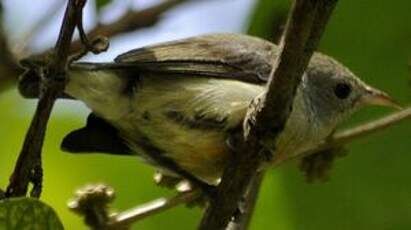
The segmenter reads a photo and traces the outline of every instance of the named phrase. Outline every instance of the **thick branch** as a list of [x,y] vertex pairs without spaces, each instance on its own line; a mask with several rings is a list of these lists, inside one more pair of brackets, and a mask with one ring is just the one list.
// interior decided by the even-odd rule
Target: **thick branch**
[[215,197],[210,201],[210,205],[205,214],[200,225],[200,229],[204,230],[209,229],[225,229],[228,223],[232,218],[238,206],[240,200],[251,179],[257,171],[265,156],[262,151],[261,142],[268,139],[273,140],[281,133],[290,112],[296,89],[301,79],[303,73],[320,39],[325,26],[332,11],[336,3],[336,0],[296,0],[285,31],[281,44],[281,54],[275,62],[274,69],[270,77],[267,88],[267,93],[257,100],[251,105],[251,110],[247,116],[244,129],[245,143],[235,155],[225,170],[220,184],[218,187]]
[[251,222],[252,217],[257,202],[258,196],[265,171],[261,171],[256,174],[249,185],[246,193],[243,198],[241,202],[240,209],[235,217],[229,224],[226,230],[247,230]]
[[52,109],[57,96],[63,91],[65,83],[65,73],[69,52],[71,42],[77,20],[83,9],[86,0],[69,0],[57,42],[51,59],[47,66],[40,70],[35,70],[42,78],[42,90],[35,114],[25,138],[25,140],[13,173],[10,179],[10,183],[7,189],[7,196],[23,196],[27,193],[28,183],[33,182],[33,188],[31,195],[35,197],[39,197],[41,192],[42,173],[41,162],[41,151],[43,144],[48,121]]

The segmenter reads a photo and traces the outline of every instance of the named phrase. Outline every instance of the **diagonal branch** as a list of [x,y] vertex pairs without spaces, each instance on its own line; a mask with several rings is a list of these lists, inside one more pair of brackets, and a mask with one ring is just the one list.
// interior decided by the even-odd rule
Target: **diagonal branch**
[[259,171],[254,177],[249,185],[242,201],[241,202],[240,212],[238,214],[229,224],[226,230],[247,230],[251,222],[252,217],[257,202],[258,196],[262,182],[264,177],[265,171]]
[[304,157],[330,148],[343,145],[362,137],[367,136],[378,131],[385,129],[389,127],[407,119],[411,119],[411,106],[402,110],[383,117],[370,122],[368,122],[358,126],[338,132],[321,144],[312,149],[305,152],[294,155],[287,158],[275,161],[275,165],[279,164],[286,160]]
[[217,230],[224,229],[232,218],[238,207],[239,202],[252,178],[266,157],[262,150],[261,143],[268,139],[275,140],[283,129],[291,109],[293,98],[304,71],[314,51],[318,44],[325,26],[337,0],[295,0],[292,11],[289,17],[284,35],[281,44],[281,54],[275,61],[274,68],[269,80],[266,93],[252,103],[245,120],[244,131],[245,140],[243,145],[236,151],[235,155],[225,170],[221,182],[204,215],[200,225],[201,230],[213,229]]
[[8,197],[21,196],[26,195],[29,183],[33,183],[33,188],[30,195],[34,197],[39,197],[41,193],[42,176],[41,153],[48,121],[52,108],[57,97],[64,90],[65,82],[65,72],[68,59],[70,46],[73,34],[76,27],[77,18],[81,15],[82,10],[87,0],[69,0],[68,3],[59,35],[55,48],[47,65],[36,70],[34,70],[41,78],[42,89],[39,100],[32,122],[26,135],[24,143],[16,164],[14,171],[10,179],[10,183],[6,192]]
[[192,202],[193,202],[201,196],[201,192],[194,190],[192,191],[184,192],[180,193],[170,198],[160,198],[144,204],[130,210],[122,212],[114,216],[108,224],[110,227],[110,229],[121,229],[132,224],[133,223],[148,217],[178,206],[182,204],[186,204]]

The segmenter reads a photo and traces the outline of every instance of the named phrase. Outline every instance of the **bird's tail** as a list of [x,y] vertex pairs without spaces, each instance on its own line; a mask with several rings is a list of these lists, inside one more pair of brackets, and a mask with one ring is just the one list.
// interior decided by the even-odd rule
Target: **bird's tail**
[[[18,85],[18,89],[21,95],[26,98],[38,98],[40,94],[40,80],[38,74],[35,73],[34,70],[28,70],[20,77]],[[67,73],[69,78],[75,76],[73,77],[79,76],[72,73],[76,73],[84,71],[91,71],[89,72],[104,70],[112,70],[119,69],[123,67],[121,64],[115,63],[73,63],[70,67]],[[66,93],[62,93],[58,98],[68,98],[72,99],[73,97]]]

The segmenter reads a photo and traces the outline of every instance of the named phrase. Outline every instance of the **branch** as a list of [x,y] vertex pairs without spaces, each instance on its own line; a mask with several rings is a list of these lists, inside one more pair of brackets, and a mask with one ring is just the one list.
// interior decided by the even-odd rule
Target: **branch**
[[10,183],[6,191],[8,197],[21,196],[26,195],[29,183],[33,183],[33,188],[30,195],[37,198],[41,195],[42,177],[41,153],[48,121],[52,108],[57,97],[64,90],[65,84],[65,72],[68,59],[70,46],[73,34],[77,23],[77,19],[81,14],[83,8],[87,0],[69,0],[67,6],[58,39],[56,43],[54,51],[46,66],[40,67],[36,70],[30,70],[28,73],[36,72],[41,78],[42,89],[37,107],[33,119],[27,132],[23,146],[19,156],[13,173],[10,179]]
[[97,184],[95,185],[88,185],[76,191],[76,196],[70,201],[68,205],[71,210],[84,217],[86,224],[92,229],[127,229],[133,223],[166,210],[170,209],[179,205],[195,202],[199,198],[201,197],[201,192],[198,190],[194,190],[182,192],[170,198],[160,198],[137,207],[114,215],[110,214],[109,207],[111,202],[113,202],[115,195],[112,187],[102,184]]
[[249,185],[246,193],[241,203],[242,203],[240,210],[235,217],[229,224],[226,230],[245,230],[249,227],[251,220],[256,204],[261,185],[265,172],[266,171],[259,171],[255,176],[252,181]]
[[304,157],[336,146],[341,146],[350,142],[358,138],[367,136],[376,132],[387,128],[391,126],[407,119],[411,119],[411,106],[402,110],[383,117],[370,122],[368,122],[350,129],[348,129],[338,132],[328,139],[321,144],[312,149],[305,152],[294,155],[290,155],[285,158],[277,158],[274,164],[277,165],[281,163],[286,160]]
[[198,199],[201,195],[200,191],[194,191],[184,192],[178,194],[170,198],[160,198],[139,206],[130,210],[122,212],[114,216],[108,225],[112,229],[121,229],[147,217],[151,216],[170,209],[178,206],[182,204],[185,204],[193,202]]
[[291,109],[293,98],[304,71],[314,51],[318,44],[329,17],[337,1],[333,0],[296,0],[288,20],[285,32],[280,46],[281,50],[280,56],[275,61],[274,68],[268,82],[266,94],[256,100],[252,103],[246,118],[244,128],[244,143],[240,145],[229,165],[225,169],[221,182],[214,197],[212,198],[200,225],[201,230],[211,229],[216,230],[225,229],[235,213],[241,198],[251,179],[257,171],[266,156],[262,150],[261,143],[269,139],[272,143],[282,131]]
[[[93,38],[97,35],[107,37],[111,37],[123,33],[125,33],[152,26],[157,23],[163,14],[172,8],[180,4],[189,1],[187,0],[166,0],[161,3],[152,7],[139,11],[130,11],[128,12],[117,20],[109,24],[100,24],[87,33],[87,37]],[[77,40],[72,43],[71,49],[71,53],[75,53],[81,50],[82,44],[81,40]]]

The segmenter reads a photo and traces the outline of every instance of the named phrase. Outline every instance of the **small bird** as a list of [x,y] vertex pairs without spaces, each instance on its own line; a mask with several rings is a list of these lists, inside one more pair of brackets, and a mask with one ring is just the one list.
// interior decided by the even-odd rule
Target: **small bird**
[[[236,132],[240,132],[249,103],[264,92],[264,87],[273,66],[273,61],[279,54],[279,47],[262,39],[250,36],[237,34],[209,34],[155,45],[132,50],[120,55],[112,63],[73,63],[68,70],[68,80],[65,90],[65,96],[83,101],[92,111],[88,118],[86,126],[67,135],[62,142],[62,149],[69,152],[99,152],[124,155],[138,155],[151,164],[158,166],[167,174],[189,176],[211,185],[217,184],[225,166],[230,159],[230,149],[227,139]],[[274,157],[300,153],[316,146],[333,132],[339,123],[348,117],[356,110],[366,105],[396,106],[394,102],[387,94],[364,83],[347,68],[332,58],[320,53],[315,52],[303,76],[294,98],[292,110],[284,129],[275,143],[276,150],[272,153]],[[20,83],[20,92],[28,97],[38,93],[38,81],[23,78]]]

